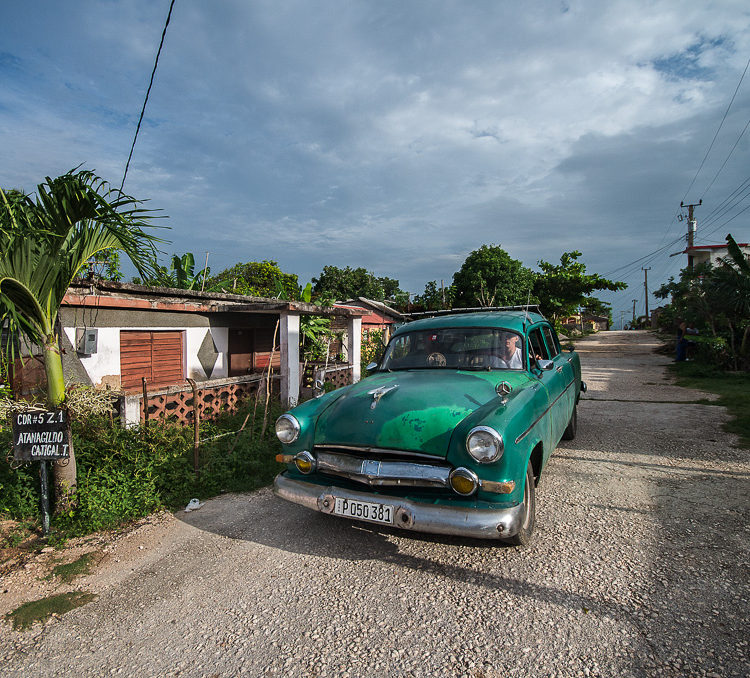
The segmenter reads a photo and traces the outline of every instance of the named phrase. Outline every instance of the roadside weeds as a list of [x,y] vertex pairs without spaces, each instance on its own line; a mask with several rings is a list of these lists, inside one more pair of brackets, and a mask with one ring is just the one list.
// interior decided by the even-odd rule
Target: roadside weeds
[[718,395],[719,399],[710,403],[726,408],[731,418],[724,426],[724,430],[739,436],[739,447],[750,450],[750,374],[744,373],[732,373],[722,372],[704,364],[692,362],[685,362],[672,364],[669,369],[671,373],[675,378],[678,386],[706,391]]

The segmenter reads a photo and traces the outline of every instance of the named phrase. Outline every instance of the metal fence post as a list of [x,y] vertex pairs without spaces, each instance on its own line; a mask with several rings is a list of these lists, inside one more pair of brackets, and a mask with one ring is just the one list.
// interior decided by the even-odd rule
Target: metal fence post
[[198,463],[198,455],[200,440],[200,414],[197,387],[196,382],[192,379],[188,378],[187,380],[191,386],[193,393],[193,408],[194,430],[194,447],[193,451],[194,465],[194,472],[197,476],[199,472]]
[[148,421],[149,417],[148,406],[147,381],[145,377],[142,377],[143,404],[144,423],[144,427],[147,432],[148,430]]

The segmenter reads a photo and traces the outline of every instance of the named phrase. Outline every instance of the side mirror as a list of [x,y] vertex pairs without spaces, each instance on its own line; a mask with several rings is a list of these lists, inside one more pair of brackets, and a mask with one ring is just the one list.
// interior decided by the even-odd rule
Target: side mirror
[[551,360],[547,360],[541,359],[536,361],[536,364],[539,369],[543,371],[547,371],[552,370],[554,366],[554,362]]
[[376,362],[371,362],[366,366],[366,370],[369,372],[373,371],[374,370],[378,367],[378,363]]

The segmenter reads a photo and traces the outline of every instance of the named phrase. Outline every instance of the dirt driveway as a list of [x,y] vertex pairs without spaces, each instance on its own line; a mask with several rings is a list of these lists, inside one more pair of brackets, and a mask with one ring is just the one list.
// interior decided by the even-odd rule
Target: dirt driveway
[[276,499],[269,491],[219,497],[195,512],[164,516],[103,547],[104,557],[94,572],[65,587],[34,578],[44,559],[0,581],[0,615],[25,601],[72,588],[98,593],[98,600],[23,633],[0,621],[0,663],[4,676],[56,675],[195,676],[472,676],[747,676],[750,672],[748,520],[750,465],[747,454],[720,427],[726,415],[720,407],[695,403],[706,395],[673,386],[664,371],[669,358],[655,354],[656,340],[648,333],[611,331],[578,343],[589,391],[580,405],[578,438],[558,448],[539,487],[536,541],[524,550],[474,541],[407,534],[317,514]]

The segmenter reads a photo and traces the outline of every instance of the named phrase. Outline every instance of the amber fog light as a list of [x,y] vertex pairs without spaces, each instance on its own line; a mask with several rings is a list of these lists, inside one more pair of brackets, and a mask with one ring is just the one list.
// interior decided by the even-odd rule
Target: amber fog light
[[296,418],[289,414],[283,414],[277,419],[275,426],[276,435],[281,442],[285,444],[289,444],[293,442],[298,438],[300,431],[300,426]]
[[457,494],[464,496],[468,496],[474,493],[479,485],[479,481],[477,476],[472,470],[461,467],[453,470],[450,474],[449,479],[451,487]]
[[304,451],[297,454],[294,459],[294,463],[299,471],[304,474],[310,474],[316,469],[316,460],[311,453],[307,451]]

